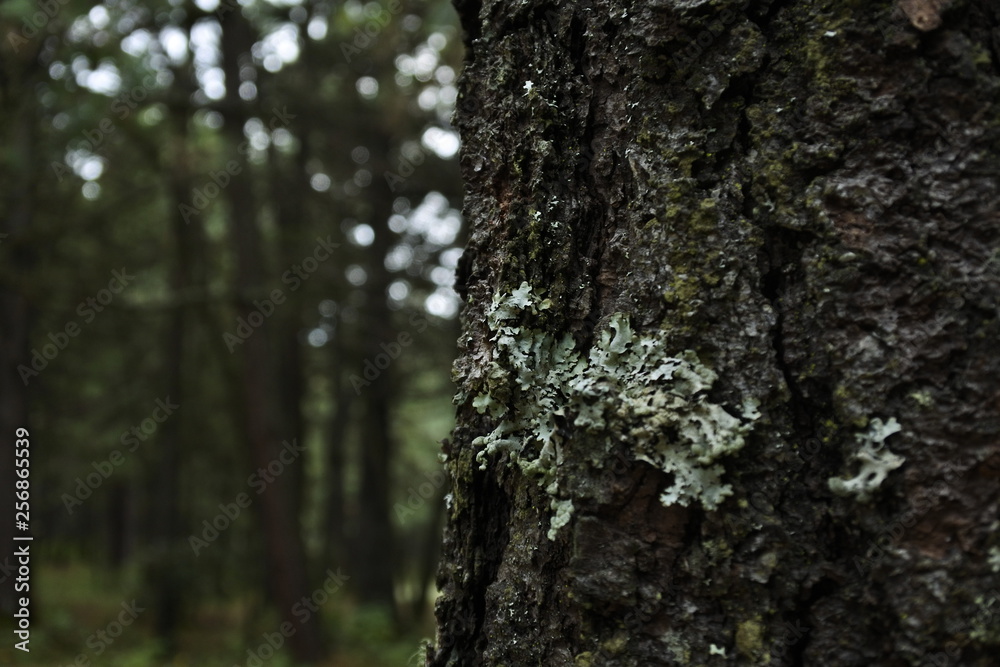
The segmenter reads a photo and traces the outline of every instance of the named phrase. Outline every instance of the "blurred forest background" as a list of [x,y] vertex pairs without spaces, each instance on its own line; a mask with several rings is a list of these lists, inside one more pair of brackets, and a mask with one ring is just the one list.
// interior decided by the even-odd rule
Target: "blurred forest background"
[[[447,1],[181,0],[12,0],[0,3],[0,349],[4,365],[0,388],[3,488],[13,488],[13,430],[25,426],[31,437],[32,629],[30,655],[12,648],[12,571],[3,569],[0,665],[416,665],[421,637],[433,635],[433,587],[446,487],[437,454],[452,422],[450,367],[457,333],[458,298],[451,288],[463,238],[457,135],[450,126],[462,49],[455,13]],[[13,527],[5,496],[0,536],[7,557]]]

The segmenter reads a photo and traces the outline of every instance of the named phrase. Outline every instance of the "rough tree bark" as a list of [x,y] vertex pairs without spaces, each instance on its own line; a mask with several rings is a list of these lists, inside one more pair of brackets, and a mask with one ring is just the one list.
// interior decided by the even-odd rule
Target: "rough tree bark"
[[996,665],[1000,634],[1000,434],[997,334],[1000,138],[1000,8],[989,0],[872,2],[797,1],[465,0],[458,2],[468,48],[457,113],[472,236],[457,278],[464,299],[457,425],[446,454],[453,485],[439,582],[438,635],[426,663],[435,667],[634,665]]

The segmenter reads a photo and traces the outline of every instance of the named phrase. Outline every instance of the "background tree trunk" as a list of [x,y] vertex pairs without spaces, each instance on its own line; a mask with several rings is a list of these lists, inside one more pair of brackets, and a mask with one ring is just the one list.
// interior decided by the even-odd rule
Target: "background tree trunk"
[[[0,244],[5,245],[0,253],[0,342],[0,455],[0,507],[0,568],[0,613],[7,617],[12,616],[21,597],[15,589],[18,563],[14,557],[15,515],[15,453],[16,429],[22,428],[33,431],[28,412],[28,384],[17,366],[33,367],[23,361],[32,357],[28,342],[32,319],[32,308],[26,296],[30,291],[23,279],[37,263],[37,253],[24,242],[35,214],[33,205],[39,170],[33,165],[35,137],[34,117],[37,112],[37,100],[21,92],[35,84],[42,71],[35,58],[41,45],[32,43],[17,57],[5,57],[0,70],[0,138],[5,148],[5,157],[0,168],[0,176],[5,184],[0,199]],[[37,494],[37,476],[32,478],[32,494]],[[31,451],[38,447],[37,440],[31,437]]]
[[[176,567],[178,562],[185,562],[189,556],[185,549],[181,494],[182,482],[182,462],[186,459],[182,425],[186,413],[181,412],[163,423],[157,438],[154,463],[155,473],[152,482],[155,512],[151,538],[152,553],[150,578],[155,592],[156,633],[161,643],[163,657],[168,658],[176,655],[185,602],[184,592],[189,584],[188,569]],[[162,161],[169,164],[171,201],[170,214],[174,261],[170,277],[171,291],[182,299],[170,312],[163,344],[166,363],[163,376],[168,399],[181,407],[188,402],[185,377],[191,354],[192,321],[197,315],[191,305],[182,300],[204,285],[203,238],[201,228],[187,223],[180,207],[186,203],[192,187],[190,154],[182,150],[173,150]],[[174,125],[175,146],[185,146],[187,116],[177,116]]]
[[887,3],[592,0],[567,3],[458,1],[468,48],[458,111],[471,238],[457,278],[466,304],[459,361],[458,423],[448,453],[453,484],[439,584],[438,636],[427,665],[994,665],[1000,642],[1000,574],[997,320],[1000,144],[997,107],[1000,10],[988,1]]
[[335,398],[329,423],[326,484],[323,531],[324,540],[322,566],[345,561],[348,552],[346,545],[346,510],[347,492],[346,485],[347,435],[355,393],[348,380],[349,350],[343,339],[344,333],[338,323],[331,344],[332,349],[330,356],[332,360],[329,376]]
[[[393,574],[396,557],[389,497],[392,469],[391,463],[397,451],[392,425],[391,410],[395,396],[395,376],[399,372],[386,352],[398,336],[387,301],[387,291],[392,277],[385,265],[385,259],[392,247],[394,235],[385,223],[392,214],[393,193],[384,179],[375,179],[370,187],[371,207],[370,218],[375,228],[375,236],[367,255],[368,278],[365,283],[365,308],[361,317],[364,339],[359,343],[363,359],[379,364],[379,374],[361,389],[357,399],[362,417],[360,424],[360,498],[357,517],[357,544],[356,561],[358,594],[364,602],[382,606],[394,619],[398,619],[394,590]],[[388,172],[387,165],[379,169],[380,160],[389,153],[388,141],[376,140],[372,145],[374,174]]]
[[[315,612],[303,621],[293,611],[302,598],[311,598],[305,557],[295,499],[298,494],[290,470],[303,462],[297,459],[283,470],[287,475],[271,476],[258,472],[267,485],[255,501],[260,517],[266,556],[266,576],[270,593],[283,622],[289,623],[297,630],[288,640],[296,661],[317,662],[323,655],[320,614]],[[275,425],[292,422],[280,410],[288,404],[274,399],[275,373],[272,362],[275,352],[269,342],[269,329],[263,325],[243,342],[243,399],[242,408],[251,461],[257,471],[266,470],[282,451],[282,438],[276,437]],[[245,166],[233,178],[225,190],[237,263],[236,287],[238,316],[245,320],[258,309],[252,302],[265,294],[264,264],[252,179]],[[225,128],[233,161],[243,160],[238,148],[244,141],[244,126],[250,116],[237,91],[240,78],[240,61],[248,57],[254,40],[251,26],[240,12],[232,12],[223,19],[221,44],[227,92],[225,99]]]

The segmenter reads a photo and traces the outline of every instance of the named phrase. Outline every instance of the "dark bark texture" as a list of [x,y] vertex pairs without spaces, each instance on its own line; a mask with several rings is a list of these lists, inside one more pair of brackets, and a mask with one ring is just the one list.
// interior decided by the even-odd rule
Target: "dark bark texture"
[[813,1],[605,0],[465,0],[458,3],[468,50],[457,111],[471,238],[457,278],[465,305],[457,373],[458,424],[446,452],[453,483],[439,580],[438,633],[426,663],[434,667],[745,665],[1000,665],[1000,356],[997,351],[1000,280],[1000,5],[990,0]]

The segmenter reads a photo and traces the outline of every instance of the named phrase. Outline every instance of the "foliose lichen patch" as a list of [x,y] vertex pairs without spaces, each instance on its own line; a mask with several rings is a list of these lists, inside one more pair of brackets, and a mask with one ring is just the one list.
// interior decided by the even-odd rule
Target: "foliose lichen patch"
[[[535,319],[552,304],[536,295],[526,282],[512,293],[495,295],[487,314],[493,348],[485,389],[472,399],[475,409],[500,421],[493,431],[472,441],[483,470],[493,454],[505,450],[525,474],[533,476],[552,498],[551,539],[570,520],[574,507],[561,475],[566,457],[564,427],[571,424],[577,436],[582,432],[610,447],[616,440],[626,444],[636,460],[645,461],[672,475],[672,482],[659,498],[664,505],[700,503],[705,510],[715,510],[733,489],[722,480],[721,458],[742,448],[758,414],[756,400],[747,399],[738,414],[732,414],[707,396],[717,376],[690,349],[670,356],[657,332],[635,334],[626,315],[615,313],[588,352],[580,351],[569,333],[560,337],[519,324]],[[601,456],[596,456],[591,463],[600,467]]]
[[879,418],[873,418],[869,424],[868,431],[854,435],[862,447],[850,457],[860,463],[860,469],[855,477],[848,479],[833,477],[828,480],[828,486],[833,493],[842,496],[854,495],[862,503],[870,500],[874,491],[882,484],[889,472],[901,466],[905,459],[889,451],[884,442],[890,436],[902,430],[895,418],[891,418],[885,423]]

